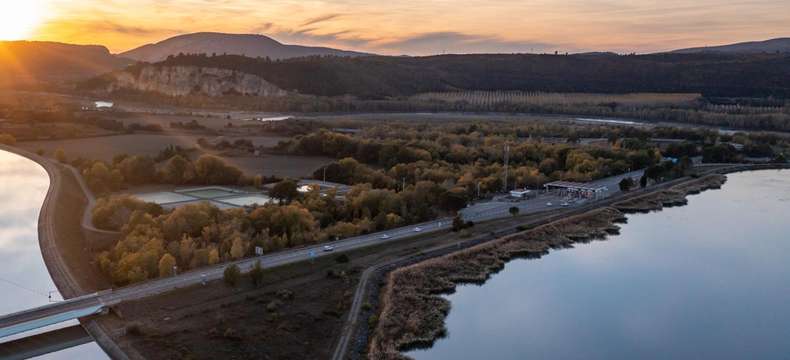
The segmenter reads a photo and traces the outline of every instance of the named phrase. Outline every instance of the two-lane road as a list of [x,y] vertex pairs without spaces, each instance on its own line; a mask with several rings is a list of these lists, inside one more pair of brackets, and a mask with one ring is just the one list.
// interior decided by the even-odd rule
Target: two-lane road
[[[95,312],[120,302],[140,299],[222,278],[226,267],[234,263],[244,272],[250,271],[258,260],[264,268],[271,268],[350,251],[374,245],[398,241],[420,235],[449,229],[452,225],[452,218],[442,218],[419,224],[411,225],[385,231],[270,254],[185,272],[172,277],[158,279],[130,286],[81,297],[78,301],[67,301],[0,317],[0,335],[3,335],[3,324],[7,325],[8,333],[46,322],[51,322],[58,319],[69,320],[62,317],[81,315],[85,316],[87,312]],[[552,194],[541,194],[536,198],[517,202],[503,201],[492,201],[479,203],[462,210],[461,213],[464,220],[478,222],[511,216],[508,210],[514,206],[518,207],[520,215],[548,210],[560,206],[562,199]],[[610,188],[603,196],[608,197],[620,192],[617,185],[624,176],[641,177],[641,172],[630,173],[601,180],[595,183]],[[567,207],[576,207],[589,203],[588,201],[570,202]],[[325,246],[330,246],[333,250],[325,252]]]

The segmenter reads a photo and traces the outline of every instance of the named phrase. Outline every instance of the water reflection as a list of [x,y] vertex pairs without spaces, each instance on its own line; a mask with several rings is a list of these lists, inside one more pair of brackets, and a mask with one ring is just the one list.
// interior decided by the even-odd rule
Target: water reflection
[[[49,184],[49,179],[44,169],[37,164],[25,158],[0,150],[0,291],[3,295],[0,305],[0,315],[48,304],[50,294],[55,300],[60,298],[44,264],[39,248],[37,230],[40,207],[46,195]],[[41,357],[43,359],[107,359],[106,355],[94,344],[88,344]]]
[[462,286],[449,298],[453,306],[447,321],[449,336],[437,342],[433,348],[407,353],[417,359],[634,359],[714,358],[719,359],[785,359],[790,351],[790,307],[790,273],[789,202],[780,200],[790,198],[790,171],[761,171],[730,175],[724,190],[707,192],[690,198],[689,205],[656,213],[630,216],[620,235],[606,241],[579,246],[575,249],[554,252],[540,260],[520,260],[509,263],[504,270],[482,286]]

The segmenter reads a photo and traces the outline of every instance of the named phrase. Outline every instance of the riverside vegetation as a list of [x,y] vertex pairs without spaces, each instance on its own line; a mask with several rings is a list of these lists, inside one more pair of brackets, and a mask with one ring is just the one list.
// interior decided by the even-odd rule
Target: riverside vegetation
[[[624,173],[632,169],[647,168],[644,185],[681,176],[689,169],[689,158],[721,148],[735,161],[742,154],[716,143],[722,138],[712,132],[701,130],[654,129],[647,130],[624,127],[590,126],[563,126],[539,123],[526,125],[508,122],[428,124],[415,121],[366,126],[356,136],[346,135],[321,127],[281,143],[271,151],[299,155],[331,155],[339,160],[314,172],[316,178],[352,185],[350,191],[341,199],[331,192],[324,197],[317,189],[304,193],[299,192],[295,181],[286,179],[275,184],[269,195],[279,202],[249,209],[220,210],[209,204],[189,205],[170,211],[126,197],[112,196],[100,199],[93,212],[93,222],[99,228],[120,231],[121,239],[113,248],[98,255],[99,266],[119,285],[172,274],[172,265],[184,270],[252,256],[256,245],[268,252],[395,228],[453,214],[474,199],[517,187],[539,188],[546,182],[556,180],[587,181]],[[204,155],[193,161],[177,148],[167,148],[156,158],[120,155],[111,163],[84,160],[74,161],[93,190],[98,193],[110,194],[127,186],[151,183],[261,186],[263,178],[245,176],[241,171],[210,155]],[[651,136],[679,138],[687,140],[662,149],[650,140]],[[771,144],[760,137],[739,135],[726,139],[743,141],[750,145]],[[767,137],[775,141],[767,149],[773,153],[783,150],[784,139]],[[580,140],[589,137],[605,137],[601,145],[583,145]],[[510,147],[507,185],[504,181],[505,145]],[[662,161],[662,155],[678,156],[679,162]]]
[[387,278],[387,284],[382,293],[382,300],[378,321],[371,323],[375,328],[368,350],[368,357],[378,359],[409,359],[400,352],[411,348],[429,345],[445,334],[444,320],[450,309],[450,303],[439,294],[452,292],[459,283],[483,283],[493,274],[502,269],[507,262],[514,258],[536,258],[548,254],[549,250],[571,247],[575,243],[603,239],[608,235],[619,233],[619,228],[615,223],[626,222],[624,212],[658,210],[663,206],[678,205],[680,197],[712,188],[719,188],[726,179],[723,175],[710,175],[654,193],[580,215],[560,220],[532,229],[437,258],[428,260],[390,272]]

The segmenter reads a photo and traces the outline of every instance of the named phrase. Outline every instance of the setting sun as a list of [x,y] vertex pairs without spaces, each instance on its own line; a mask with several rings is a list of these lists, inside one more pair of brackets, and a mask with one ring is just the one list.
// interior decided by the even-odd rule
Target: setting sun
[[30,1],[7,3],[1,6],[0,17],[0,40],[19,40],[28,37],[42,21],[44,4],[42,0],[34,0]]

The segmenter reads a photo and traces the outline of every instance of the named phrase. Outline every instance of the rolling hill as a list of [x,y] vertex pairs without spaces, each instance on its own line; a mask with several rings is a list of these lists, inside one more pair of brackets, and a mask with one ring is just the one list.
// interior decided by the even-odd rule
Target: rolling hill
[[706,47],[699,47],[675,50],[673,53],[687,54],[700,53],[715,53],[738,54],[776,53],[790,53],[790,38],[778,38],[764,41],[755,41],[738,43],[726,45]]
[[46,82],[59,82],[81,80],[122,68],[133,61],[112,55],[106,47],[94,45],[76,45],[52,42],[21,41],[0,42],[0,85],[6,86],[10,85]]
[[240,55],[254,58],[258,57],[275,59],[285,59],[315,55],[356,56],[369,55],[364,53],[321,47],[313,47],[283,44],[267,36],[252,34],[232,34],[204,32],[176,36],[156,43],[142,46],[119,54],[119,56],[145,62],[156,62],[164,60],[170,55],[187,54],[217,54]]

